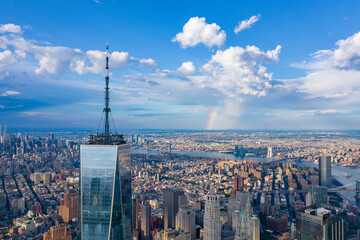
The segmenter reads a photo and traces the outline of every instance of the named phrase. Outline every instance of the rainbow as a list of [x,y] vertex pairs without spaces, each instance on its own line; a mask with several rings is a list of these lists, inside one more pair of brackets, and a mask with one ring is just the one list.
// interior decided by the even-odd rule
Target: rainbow
[[205,127],[205,130],[212,130],[213,126],[220,109],[219,105],[213,108],[209,115],[209,118]]

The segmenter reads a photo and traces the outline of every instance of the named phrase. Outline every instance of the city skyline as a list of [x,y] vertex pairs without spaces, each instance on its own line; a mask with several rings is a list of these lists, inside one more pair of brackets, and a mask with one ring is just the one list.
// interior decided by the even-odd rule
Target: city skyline
[[246,129],[281,129],[292,130],[315,129],[360,129],[357,120],[359,113],[359,45],[360,41],[359,16],[355,14],[358,4],[350,1],[334,2],[325,6],[318,1],[307,1],[300,3],[233,2],[227,5],[211,2],[205,7],[203,2],[176,4],[156,2],[135,4],[116,1],[84,1],[58,3],[36,2],[31,4],[18,1],[2,3],[0,18],[0,122],[11,128],[21,127],[38,128],[96,128],[101,116],[105,52],[103,47],[107,39],[110,45],[111,86],[110,93],[116,126],[126,129],[197,129],[201,130]]

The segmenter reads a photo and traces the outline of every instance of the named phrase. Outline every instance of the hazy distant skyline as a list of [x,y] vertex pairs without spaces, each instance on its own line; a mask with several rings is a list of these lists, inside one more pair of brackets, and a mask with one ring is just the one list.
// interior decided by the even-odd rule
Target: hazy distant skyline
[[360,17],[357,11],[360,7],[360,3],[353,1],[301,1],[296,2],[280,1],[182,1],[177,3],[160,1],[116,1],[66,0],[60,1],[0,1],[0,124],[11,127],[58,128],[97,128],[103,108],[105,67],[105,43],[109,39],[111,76],[110,81],[111,107],[116,126],[123,129],[239,129],[359,129],[360,103]]

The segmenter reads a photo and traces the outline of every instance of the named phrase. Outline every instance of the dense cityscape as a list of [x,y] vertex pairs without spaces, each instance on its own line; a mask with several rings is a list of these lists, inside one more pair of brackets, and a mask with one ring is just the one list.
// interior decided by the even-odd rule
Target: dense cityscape
[[136,1],[94,0],[30,1],[12,0],[0,2],[0,240],[360,240],[360,80],[360,2],[346,0],[338,1],[201,1]]
[[[315,239],[320,239],[323,229],[330,235],[336,225],[337,239],[356,239],[359,235],[359,185],[360,140],[358,132],[306,132],[192,131],[147,131],[145,132],[128,132],[125,136],[126,141],[131,143],[132,235],[134,239],[282,239],[306,239],[310,236]],[[26,133],[11,133],[3,125],[1,137],[0,193],[1,235],[2,239],[76,239],[80,237],[79,167],[80,163],[80,145],[89,141],[87,132]],[[321,169],[319,173],[319,164],[324,164]],[[315,219],[308,220],[309,216]]]

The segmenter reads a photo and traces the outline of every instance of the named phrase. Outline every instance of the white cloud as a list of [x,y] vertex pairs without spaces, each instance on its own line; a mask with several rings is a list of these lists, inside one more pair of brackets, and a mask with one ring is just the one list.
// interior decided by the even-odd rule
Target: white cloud
[[252,27],[253,24],[259,20],[261,15],[259,14],[260,15],[255,15],[251,17],[248,19],[244,20],[240,22],[239,23],[235,28],[234,31],[236,34],[243,30],[247,29]]
[[6,50],[2,52],[0,52],[0,67],[4,67],[7,64],[12,64],[15,60],[15,59],[11,51],[10,50]]
[[146,66],[152,68],[156,68],[157,66],[156,61],[154,59],[148,58],[150,59],[140,59],[139,62],[141,65]]
[[2,96],[6,96],[19,95],[20,93],[20,92],[12,90],[9,90],[4,93],[0,95]]
[[269,63],[278,61],[281,48],[280,44],[273,50],[264,52],[255,46],[247,46],[246,48],[236,47],[230,47],[229,49],[222,51],[219,50],[212,58],[209,62],[202,66],[201,71],[206,77],[197,78],[197,83],[204,87],[211,87],[221,91],[228,97],[234,97],[244,95],[265,96],[268,89],[271,88],[272,73],[268,73],[266,67],[260,64],[260,62]]
[[311,61],[293,65],[296,67],[302,68],[308,71],[306,75],[294,81],[286,83],[291,85],[299,92],[304,94],[308,98],[322,98],[330,100],[333,99],[331,103],[344,106],[360,102],[360,41],[360,32],[359,32],[343,40],[338,41],[335,49],[327,50],[320,50],[311,55]]
[[38,61],[39,66],[36,69],[34,73],[39,74],[47,73],[57,75],[64,72],[68,69],[73,58],[76,53],[73,49],[65,47],[57,47],[47,46],[45,47],[33,46],[32,50],[35,57]]
[[310,62],[305,61],[302,63],[293,64],[293,66],[309,70],[339,69],[340,70],[360,70],[360,31],[351,36],[346,39],[336,42],[337,48],[334,49],[320,50],[311,55],[312,58]]
[[[11,31],[7,30],[4,35],[0,35],[0,49],[14,48],[15,55],[9,50],[5,50],[4,52],[0,52],[0,67],[6,64],[12,63],[17,60],[23,59],[31,61],[31,59],[37,61],[37,65],[34,71],[37,74],[46,74],[58,75],[66,71],[70,70],[79,74],[93,73],[97,74],[104,71],[106,51],[91,50],[84,52],[79,49],[75,49],[61,46],[43,46],[41,43],[31,40],[24,39],[21,35],[5,34]],[[115,51],[110,54],[110,68],[117,68],[132,64],[153,68],[157,66],[156,61],[150,58],[148,59],[143,58],[141,59],[129,56],[130,53]],[[21,30],[20,26],[15,25],[11,27],[7,27],[7,29],[13,29],[13,33],[17,29]]]
[[20,113],[22,114],[22,115],[30,117],[39,116],[44,116],[59,115],[59,113],[55,113],[39,112],[28,111],[24,111]]
[[191,61],[186,61],[188,62],[183,62],[182,65],[176,70],[178,71],[184,75],[190,75],[195,73],[196,71],[196,69],[194,65]]
[[342,110],[330,109],[326,109],[324,110],[311,110],[305,111],[311,115],[321,115],[338,114],[344,114],[352,112],[348,110]]
[[9,23],[11,24],[1,24],[0,27],[0,33],[22,33],[21,27],[18,25],[13,24]]
[[179,42],[182,48],[193,47],[201,43],[210,48],[214,46],[221,47],[224,43],[226,39],[226,34],[224,30],[219,30],[222,28],[215,23],[210,24],[206,23],[206,20],[203,16],[202,18],[196,17],[192,17],[183,27],[183,32],[178,33],[172,40],[174,42]]

